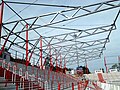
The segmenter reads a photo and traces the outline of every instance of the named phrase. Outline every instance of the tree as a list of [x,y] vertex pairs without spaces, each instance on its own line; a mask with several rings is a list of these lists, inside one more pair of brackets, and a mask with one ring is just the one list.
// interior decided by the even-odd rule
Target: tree
[[117,64],[113,64],[115,65],[112,65],[111,69],[117,69],[118,65]]

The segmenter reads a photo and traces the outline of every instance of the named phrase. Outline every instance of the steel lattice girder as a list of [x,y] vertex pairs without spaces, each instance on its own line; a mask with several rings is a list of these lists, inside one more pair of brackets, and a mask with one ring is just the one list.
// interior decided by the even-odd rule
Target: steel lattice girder
[[[109,37],[111,33],[111,31],[116,29],[116,25],[115,25],[118,15],[117,16],[113,22],[112,24],[108,25],[101,26],[87,29],[81,29],[72,27],[62,27],[58,25],[63,23],[63,22],[68,24],[68,23],[79,19],[80,18],[87,16],[89,16],[96,13],[105,11],[119,7],[120,7],[120,0],[109,0],[111,1],[107,1],[99,3],[89,5],[85,6],[71,6],[46,4],[32,3],[22,2],[18,2],[4,1],[5,4],[7,8],[8,8],[14,13],[15,13],[18,18],[18,20],[13,20],[5,22],[3,22],[2,27],[2,31],[6,32],[4,33],[6,34],[2,34],[1,38],[4,40],[2,41],[6,40],[6,37],[10,36],[7,45],[8,49],[10,49],[15,46],[24,50],[27,48],[25,48],[26,40],[24,36],[27,29],[26,30],[25,25],[27,24],[29,25],[29,29],[28,27],[29,32],[34,33],[35,38],[31,38],[32,36],[29,39],[29,54],[32,50],[35,56],[33,57],[39,57],[40,49],[38,44],[40,39],[40,36],[42,36],[43,42],[43,51],[42,49],[43,54],[43,58],[45,58],[48,54],[49,56],[49,50],[48,46],[50,43],[51,47],[53,60],[54,62],[56,60],[56,56],[60,58],[60,54],[62,54],[62,59],[68,59],[66,60],[69,66],[70,63],[68,62],[76,61],[76,56],[78,60],[79,59],[80,62],[85,62],[85,60],[89,60],[87,61],[94,59],[99,58],[103,52],[103,51],[105,48],[106,43],[110,42],[109,41]],[[40,6],[45,7],[46,5],[49,9],[49,7],[61,8],[64,10],[59,10],[55,12],[46,13],[41,15],[38,15],[34,17],[23,18],[14,8],[12,8],[11,4],[14,5],[23,5]],[[48,34],[45,36],[40,33],[39,34],[39,29],[56,29],[62,32],[64,32],[50,35]],[[48,18],[46,23],[44,24],[39,23],[39,22],[41,19]],[[97,35],[101,35],[103,34],[106,36],[102,38],[96,38]],[[64,34],[65,29],[68,32],[65,32]],[[88,38],[85,40],[84,42],[84,38]],[[7,14],[7,12],[3,12],[6,14]],[[70,12],[70,15],[67,14]],[[83,11],[82,12],[82,13],[79,12]],[[68,9],[63,9],[66,8]],[[95,9],[90,9],[93,8]],[[92,36],[92,41],[91,39]],[[62,15],[62,19],[61,17]],[[57,56],[56,54],[57,52]]]

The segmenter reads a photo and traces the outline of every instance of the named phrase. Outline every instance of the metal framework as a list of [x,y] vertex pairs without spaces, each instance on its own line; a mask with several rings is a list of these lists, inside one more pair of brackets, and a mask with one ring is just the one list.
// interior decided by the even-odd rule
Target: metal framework
[[[81,6],[60,5],[56,4],[48,4],[38,3],[37,1],[33,3],[25,1],[27,2],[6,1],[2,1],[1,4],[1,13],[0,21],[1,47],[7,47],[8,50],[11,51],[10,49],[14,49],[23,53],[26,54],[26,60],[32,61],[31,60],[32,56],[33,57],[35,58],[37,63],[42,65],[46,57],[50,56],[50,62],[54,64],[56,60],[56,65],[59,64],[66,67],[67,65],[76,64],[79,60],[79,64],[80,63],[100,58],[106,45],[109,41],[109,37],[112,31],[116,29],[116,21],[119,15],[120,0],[111,0],[98,3],[89,5]],[[89,18],[90,18],[94,21],[88,20],[88,21],[91,25],[91,23],[95,24],[94,19],[99,19],[94,17],[94,15],[100,16],[98,15],[102,14],[107,13],[112,10],[116,11],[114,14],[113,18],[109,18],[114,21],[107,24],[103,23],[103,25],[94,26],[94,25],[90,26],[89,29],[81,26],[80,28],[79,23],[84,23],[83,21]],[[105,19],[103,18],[98,17],[103,20]],[[2,21],[2,16],[4,16],[3,20]]]

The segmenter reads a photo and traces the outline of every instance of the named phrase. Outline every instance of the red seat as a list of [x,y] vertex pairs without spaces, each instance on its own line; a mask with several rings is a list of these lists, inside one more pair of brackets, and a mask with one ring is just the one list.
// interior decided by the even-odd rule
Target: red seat
[[97,76],[98,74],[98,78],[100,82],[106,83],[106,82],[103,77],[102,74],[103,73],[98,73]]

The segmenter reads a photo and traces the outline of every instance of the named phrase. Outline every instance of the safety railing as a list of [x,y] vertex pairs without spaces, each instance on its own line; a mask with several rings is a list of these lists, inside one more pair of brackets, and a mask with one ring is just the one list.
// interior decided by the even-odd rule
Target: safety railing
[[[15,48],[13,49],[13,48],[11,48],[9,49],[9,52],[8,52],[12,58],[16,59],[25,60],[26,57],[26,54],[20,51],[20,50],[15,50]],[[31,64],[33,61],[38,60],[37,58],[39,58],[39,56],[37,56],[37,58],[36,58],[36,56],[34,57],[34,56],[31,57]],[[0,44],[0,47],[2,47],[3,45]],[[5,48],[7,50],[8,47],[7,46]],[[4,58],[4,56],[2,56]],[[10,52],[10,53],[9,52]]]
[[[12,83],[14,84],[15,82],[16,90],[17,90],[17,88],[23,89],[27,88],[25,89],[33,89],[37,88],[43,90],[41,89],[48,90],[70,90],[68,89],[73,90],[84,90],[85,88],[89,88],[89,89],[91,88],[91,90],[95,89],[95,87],[91,87],[91,84],[90,86],[86,80],[81,81],[81,79],[73,77],[74,76],[63,74],[65,73],[60,72],[56,72],[52,71],[49,69],[41,69],[35,66],[28,66],[27,72],[25,68],[26,66],[22,64],[14,62],[6,62],[6,61],[2,59],[1,58],[0,63],[1,68],[4,68],[4,77],[5,79],[9,79],[9,82],[6,83]],[[4,83],[6,82],[2,82],[0,83]],[[13,79],[16,78],[16,80]]]
[[[3,61],[1,58],[0,63],[0,68],[1,72],[0,76],[2,76],[7,80],[0,82],[0,84],[3,83],[7,86],[7,84],[12,83],[15,85],[16,90],[21,89],[37,89],[38,87],[38,90],[84,90],[88,88],[90,89],[88,90],[95,90],[99,89],[98,88],[95,83],[93,86],[93,83],[91,84],[90,85],[88,80],[84,80],[82,81],[77,78],[72,77],[74,76],[67,75],[63,73],[59,72],[58,74],[58,72],[54,72],[49,70],[42,70],[39,68],[33,68],[35,69],[34,74],[29,72],[29,70],[27,71],[25,71],[21,68],[23,67],[19,68],[18,68],[19,64],[14,64],[13,66],[11,62],[7,63],[6,63],[4,59]],[[39,74],[37,76],[37,69]],[[97,89],[95,89],[96,87]]]
[[0,82],[0,83],[5,84],[6,87],[7,85],[7,84],[11,83],[15,84],[16,88],[16,90],[18,90],[18,88],[25,89],[32,89],[36,88],[37,90],[37,88],[41,90],[44,89],[44,82],[43,82],[38,78],[36,78],[34,74],[30,75],[27,70],[25,73],[24,71],[23,73],[22,68],[17,68],[16,65],[14,65],[12,66],[10,62],[8,63],[4,62],[6,61],[1,59],[0,62],[1,64],[0,69],[1,71],[0,76],[6,79],[5,80],[5,81]]

